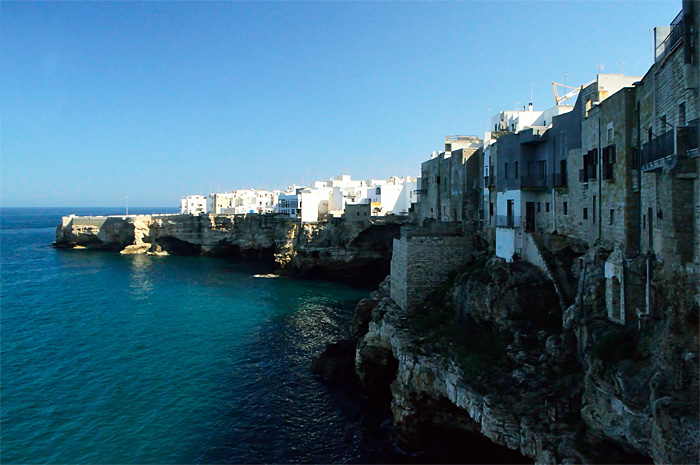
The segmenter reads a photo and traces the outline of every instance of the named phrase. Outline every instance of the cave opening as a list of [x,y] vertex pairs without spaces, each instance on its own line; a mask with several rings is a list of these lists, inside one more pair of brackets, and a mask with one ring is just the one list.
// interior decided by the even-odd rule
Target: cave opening
[[158,238],[155,243],[163,248],[162,249],[173,255],[201,255],[201,245],[194,244],[176,238],[171,236],[166,237]]
[[420,429],[424,448],[420,453],[413,456],[415,461],[411,460],[407,463],[484,464],[534,464],[534,460],[521,454],[520,452],[495,443],[481,434],[464,430],[459,428],[435,425],[427,425]]

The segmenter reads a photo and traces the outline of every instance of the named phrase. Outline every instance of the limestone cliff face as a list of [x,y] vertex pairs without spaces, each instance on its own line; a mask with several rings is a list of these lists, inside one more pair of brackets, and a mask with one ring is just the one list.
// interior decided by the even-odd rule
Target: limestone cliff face
[[[698,421],[698,314],[693,299],[697,285],[657,266],[650,287],[655,309],[649,318],[631,316],[624,327],[609,320],[606,306],[605,263],[611,252],[600,248],[591,251],[577,263],[578,291],[576,302],[563,312],[551,283],[533,266],[526,263],[506,264],[497,258],[470,264],[418,311],[407,315],[383,292],[358,305],[361,331],[357,335],[356,370],[367,395],[390,398],[396,430],[408,446],[420,447],[425,430],[435,426],[479,433],[540,463],[644,463],[698,463],[700,425]],[[628,262],[626,285],[643,289],[642,257]],[[627,306],[637,305],[639,298],[628,297]]]
[[298,220],[272,215],[163,215],[158,216],[106,217],[66,217],[57,229],[55,246],[69,248],[76,246],[129,253],[148,253],[244,257],[274,261],[281,269],[312,276],[364,278],[378,283],[388,274],[393,239],[398,233],[404,218],[380,218],[365,222],[348,222],[338,219],[316,224],[301,224]]
[[[643,292],[628,292],[628,320],[625,326],[611,325],[605,303],[605,281],[602,263],[609,251],[597,250],[586,255],[589,275],[578,306],[573,307],[568,321],[579,336],[584,376],[581,416],[592,432],[651,458],[657,463],[698,463],[700,446],[700,375],[698,360],[698,308],[694,298],[697,294],[697,283],[685,274],[665,269],[661,263],[650,262],[652,278],[649,283],[650,313],[646,312]],[[626,272],[626,286],[631,289],[645,290],[645,265],[643,256],[628,261]]]

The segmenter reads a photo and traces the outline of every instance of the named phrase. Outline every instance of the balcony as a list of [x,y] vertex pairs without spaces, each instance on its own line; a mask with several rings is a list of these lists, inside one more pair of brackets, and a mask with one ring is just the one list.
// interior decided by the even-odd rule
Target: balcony
[[548,187],[547,176],[521,176],[520,181],[520,185],[521,189],[543,189]]
[[661,43],[656,45],[655,56],[655,62],[660,62],[666,57],[683,38],[683,12],[681,11],[673,21],[670,26],[670,31],[668,35]]
[[602,166],[602,179],[605,180],[614,180],[614,163],[604,163]]
[[491,175],[488,175],[484,176],[484,187],[487,188],[491,188],[495,186],[495,177]]
[[699,133],[700,119],[696,119],[688,123],[688,126],[681,126],[677,128],[677,150],[678,154],[684,154],[690,157],[698,157]]
[[565,172],[563,173],[556,173],[552,174],[552,183],[553,187],[566,187],[568,184],[567,173]]
[[505,228],[512,229],[520,227],[520,216],[500,215],[496,215],[496,226],[500,228]]
[[661,168],[663,159],[674,154],[674,131],[669,131],[648,142],[642,146],[642,168],[644,171],[648,171]]

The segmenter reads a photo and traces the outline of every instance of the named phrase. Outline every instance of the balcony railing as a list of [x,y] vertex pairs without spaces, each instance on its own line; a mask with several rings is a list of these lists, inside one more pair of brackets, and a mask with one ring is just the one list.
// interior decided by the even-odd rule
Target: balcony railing
[[484,176],[484,187],[488,188],[496,186],[495,185],[495,177],[491,175],[488,175]]
[[520,227],[520,216],[496,215],[496,225],[497,227],[514,229],[513,228]]
[[566,187],[568,184],[567,173],[555,173],[553,174],[552,175],[552,185],[555,187]]
[[602,166],[602,179],[605,180],[613,180],[614,178],[614,163],[604,163]]
[[683,12],[681,11],[673,21],[671,24],[671,29],[669,35],[660,44],[656,45],[655,56],[655,61],[658,62],[664,59],[669,52],[674,48],[676,44],[680,42],[683,37]]
[[539,177],[541,176],[521,176],[520,181],[520,185],[521,189],[524,188],[535,189],[539,189],[548,187],[547,177],[545,176]]
[[667,132],[652,140],[643,145],[642,150],[642,165],[649,165],[661,159],[671,155],[674,153],[674,130]]
[[694,150],[697,152],[699,142],[699,133],[700,119],[697,119],[690,122],[685,126],[681,126],[677,127],[677,152],[680,154],[686,154]]

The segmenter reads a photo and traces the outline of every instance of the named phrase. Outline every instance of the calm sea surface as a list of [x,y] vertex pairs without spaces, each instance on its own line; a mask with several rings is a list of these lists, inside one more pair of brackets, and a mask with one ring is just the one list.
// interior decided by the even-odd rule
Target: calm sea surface
[[[247,264],[207,258],[132,256],[82,250],[56,250],[50,246],[62,214],[121,214],[123,209],[1,209],[1,257],[1,463],[80,463],[365,462],[373,459],[362,451],[363,429],[358,415],[338,404],[338,397],[309,373],[310,359],[332,340],[346,331],[353,307],[369,291],[328,282],[256,278],[264,269]],[[131,209],[130,213],[173,212],[166,209]]]

